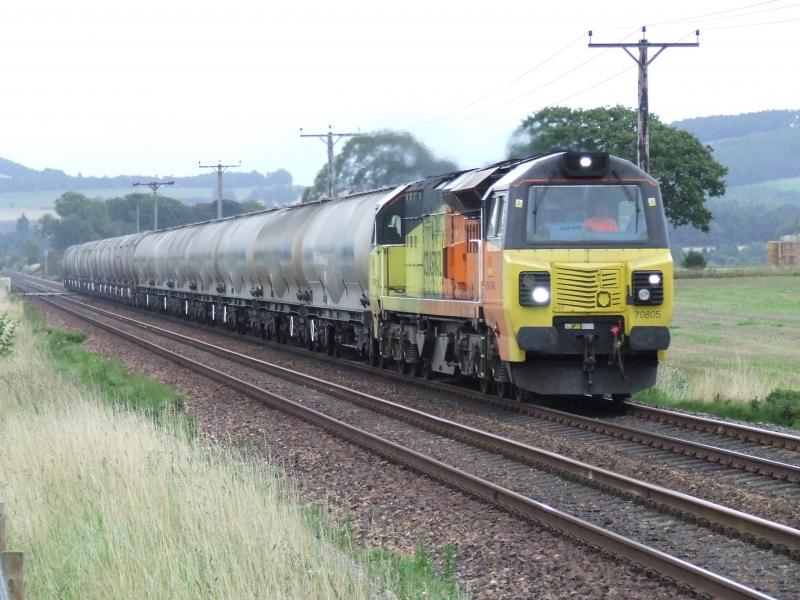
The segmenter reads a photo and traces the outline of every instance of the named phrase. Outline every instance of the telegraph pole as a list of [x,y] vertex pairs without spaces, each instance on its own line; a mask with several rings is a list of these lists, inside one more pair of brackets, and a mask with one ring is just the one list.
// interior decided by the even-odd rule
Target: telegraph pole
[[334,159],[333,149],[335,144],[343,137],[356,137],[364,135],[360,133],[332,133],[330,124],[328,134],[304,134],[302,128],[300,128],[300,137],[314,137],[318,138],[327,144],[328,164],[328,189],[327,194],[329,198],[333,198],[335,190],[335,182]]
[[222,165],[220,160],[217,165],[204,165],[199,162],[198,164],[200,168],[211,168],[217,170],[217,218],[220,219],[223,217],[223,208],[222,175],[228,168],[241,166],[241,160],[238,164]]
[[[161,182],[157,181],[152,181],[148,182],[137,182],[133,183],[133,187],[146,186],[152,190],[154,211],[153,230],[155,232],[158,228],[158,212],[157,191],[161,186],[168,185],[174,185],[174,181]],[[137,232],[139,232],[139,210],[138,199],[137,202]]]
[[[648,67],[667,47],[699,47],[699,30],[695,31],[697,41],[693,43],[657,43],[649,42],[646,38],[646,26],[641,28],[642,38],[639,42],[625,43],[592,43],[592,31],[588,31],[589,39],[588,48],[623,48],[628,55],[637,63],[639,68],[638,87],[638,98],[639,102],[637,126],[638,130],[637,153],[638,166],[645,172],[650,173],[649,132],[648,77]],[[652,57],[648,59],[648,48],[660,48]],[[639,48],[639,53],[638,59],[628,48]]]

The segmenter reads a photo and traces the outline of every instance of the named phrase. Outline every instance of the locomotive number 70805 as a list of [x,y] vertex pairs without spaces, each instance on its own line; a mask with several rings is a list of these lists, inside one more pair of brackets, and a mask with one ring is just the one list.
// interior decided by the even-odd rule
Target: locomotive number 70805
[[660,310],[634,310],[636,318],[643,319],[659,319],[662,315]]

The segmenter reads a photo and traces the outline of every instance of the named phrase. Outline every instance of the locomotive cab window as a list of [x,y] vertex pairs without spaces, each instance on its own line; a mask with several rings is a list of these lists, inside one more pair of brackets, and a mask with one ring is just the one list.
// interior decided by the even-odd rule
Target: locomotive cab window
[[486,235],[487,238],[503,237],[505,229],[505,206],[506,192],[493,194],[489,202]]
[[572,185],[568,186],[532,186],[529,191],[525,240],[530,243],[546,242],[639,242],[649,238],[644,204],[640,188],[635,185]]
[[379,215],[377,221],[376,236],[378,244],[386,245],[401,244],[404,242],[403,229],[402,206],[393,210],[389,210]]

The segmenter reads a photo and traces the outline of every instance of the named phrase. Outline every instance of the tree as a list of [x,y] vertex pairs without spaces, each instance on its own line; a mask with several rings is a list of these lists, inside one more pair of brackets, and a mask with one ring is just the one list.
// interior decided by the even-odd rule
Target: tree
[[44,215],[40,221],[42,235],[49,240],[52,247],[61,250],[73,244],[119,235],[119,225],[111,220],[109,216],[106,203],[101,200],[91,200],[82,194],[74,192],[65,192],[55,202],[55,210],[59,218],[55,218],[51,215]]
[[[453,162],[435,157],[427,147],[407,132],[385,130],[370,135],[360,136],[349,139],[334,160],[337,190],[354,192],[401,184],[432,175],[454,171],[458,168]],[[327,187],[328,168],[326,164],[317,174],[311,187],[304,191],[303,202],[317,200],[325,194]]]
[[700,252],[695,250],[691,250],[685,254],[681,263],[684,268],[695,269],[703,269],[706,267],[707,263],[705,256]]
[[29,233],[30,227],[30,222],[24,213],[20,217],[16,222],[16,232],[26,235]]
[[30,236],[25,239],[20,248],[19,252],[20,256],[24,262],[24,264],[33,264],[42,262],[44,254],[42,249],[33,237]]
[[[711,147],[702,144],[691,134],[662,123],[652,114],[650,120],[651,173],[660,183],[667,217],[675,227],[688,224],[707,232],[713,215],[704,205],[705,197],[722,196],[725,192],[724,177],[728,170],[713,158]],[[605,151],[635,162],[637,139],[636,125],[637,111],[620,106],[581,110],[575,110],[565,107],[552,107],[543,109],[526,118],[514,132],[509,143],[509,156],[523,156],[567,149],[586,151]]]

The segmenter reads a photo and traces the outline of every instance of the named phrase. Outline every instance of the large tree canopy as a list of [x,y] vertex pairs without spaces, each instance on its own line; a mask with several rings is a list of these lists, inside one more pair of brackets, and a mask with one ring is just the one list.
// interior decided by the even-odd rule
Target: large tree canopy
[[[343,146],[342,150],[334,159],[337,193],[362,191],[409,182],[426,176],[455,171],[458,167],[450,161],[436,158],[428,148],[407,132],[385,130],[376,133],[352,138]],[[303,196],[304,202],[318,199],[327,193],[328,168],[326,163],[316,175],[312,187],[307,188]]]
[[[705,196],[721,196],[725,191],[724,176],[728,170],[713,158],[711,147],[704,145],[693,135],[660,122],[658,118],[650,115],[650,141],[651,175],[660,182],[667,217],[674,226],[689,224],[703,231],[708,231],[712,215],[704,205]],[[518,157],[565,149],[588,151],[605,151],[636,163],[637,128],[637,112],[621,106],[575,110],[565,107],[545,108],[526,118],[513,134],[509,144],[509,155]]]

